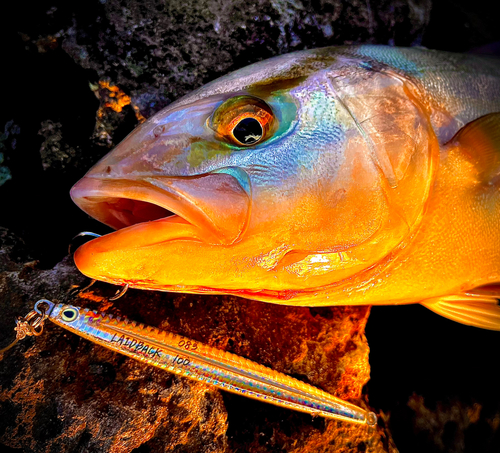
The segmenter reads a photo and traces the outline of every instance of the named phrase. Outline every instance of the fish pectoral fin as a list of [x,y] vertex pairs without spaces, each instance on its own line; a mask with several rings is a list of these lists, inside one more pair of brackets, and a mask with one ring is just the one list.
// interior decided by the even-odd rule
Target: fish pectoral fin
[[480,293],[474,293],[468,292],[463,294],[446,296],[430,299],[420,302],[425,307],[444,317],[463,324],[490,330],[500,331],[500,308],[497,297]]
[[491,113],[480,118],[468,124],[458,131],[450,143],[459,147],[466,157],[476,168],[478,172],[478,178],[485,183],[499,185],[500,183],[500,113]]

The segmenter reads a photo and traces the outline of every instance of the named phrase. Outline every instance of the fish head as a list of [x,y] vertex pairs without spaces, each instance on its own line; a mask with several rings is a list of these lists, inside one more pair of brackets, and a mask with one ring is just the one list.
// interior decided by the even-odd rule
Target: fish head
[[[123,142],[101,160],[72,188],[71,195],[76,204],[89,214],[117,231],[84,244],[75,253],[76,266],[90,278],[140,288],[182,292],[236,294],[251,298],[279,302],[359,274],[385,257],[408,236],[421,215],[429,184],[430,154],[424,116],[413,100],[408,101],[402,82],[396,77],[367,69],[359,59],[348,58],[326,49],[282,56],[252,65],[213,82],[174,103],[135,129]],[[382,100],[393,95],[405,113],[381,111],[379,119],[368,118],[376,93]],[[384,141],[375,125],[384,124],[390,138]],[[403,158],[394,150],[404,146]],[[408,138],[407,127],[411,128],[413,137]],[[413,125],[400,125],[410,119]]]

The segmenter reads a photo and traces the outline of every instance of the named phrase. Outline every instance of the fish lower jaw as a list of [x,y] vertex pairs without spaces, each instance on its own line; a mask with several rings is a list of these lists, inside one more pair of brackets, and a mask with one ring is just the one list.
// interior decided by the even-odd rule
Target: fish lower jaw
[[140,223],[117,231],[85,243],[74,252],[74,261],[77,267],[82,273],[90,278],[114,284],[129,284],[134,287],[141,286],[135,281],[144,281],[148,283],[153,280],[149,274],[160,264],[164,261],[165,256],[160,256],[154,251],[167,247],[172,243],[198,244],[203,242],[203,231],[179,216],[171,216],[164,219]]
[[[80,247],[75,254],[75,256],[85,254],[99,255],[128,253],[132,253],[136,250],[157,246],[169,242],[182,240],[196,242],[207,242],[207,238],[212,238],[212,235],[181,217],[176,215],[172,215],[165,218],[135,224],[118,230],[88,242]],[[151,255],[151,259],[154,259],[154,255]]]

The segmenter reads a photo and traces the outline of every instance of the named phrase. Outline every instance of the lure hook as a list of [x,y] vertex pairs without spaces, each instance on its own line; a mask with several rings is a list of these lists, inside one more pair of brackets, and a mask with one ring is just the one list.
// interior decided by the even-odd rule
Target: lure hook
[[122,289],[117,291],[113,297],[109,298],[110,301],[114,301],[122,297],[127,291],[129,287],[129,284],[125,284]]
[[95,284],[97,280],[95,279],[91,279],[90,283],[83,287],[78,286],[80,285],[76,285],[71,289],[70,289],[68,293],[68,297],[71,298],[75,296],[88,289]]
[[102,236],[102,235],[95,233],[87,231],[84,231],[77,234],[77,235],[73,237],[68,247],[68,254],[71,254],[72,252],[73,242],[79,237],[92,236],[90,237],[97,238]]

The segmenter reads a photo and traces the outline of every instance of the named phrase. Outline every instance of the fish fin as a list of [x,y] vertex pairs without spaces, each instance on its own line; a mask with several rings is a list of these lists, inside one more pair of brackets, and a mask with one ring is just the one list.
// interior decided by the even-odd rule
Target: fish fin
[[500,184],[500,113],[491,113],[480,118],[468,124],[458,131],[458,132],[451,141],[452,145],[459,146],[468,160],[477,168],[479,179],[488,184]]
[[495,284],[490,284],[473,288],[464,292],[465,295],[476,297],[488,297],[500,300],[500,283],[493,283]]
[[463,324],[490,330],[500,331],[500,308],[497,297],[479,293],[473,293],[469,292],[457,295],[452,295],[429,299],[421,302],[422,305],[440,315],[447,318]]

